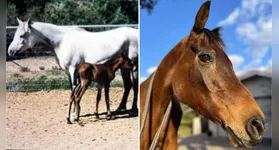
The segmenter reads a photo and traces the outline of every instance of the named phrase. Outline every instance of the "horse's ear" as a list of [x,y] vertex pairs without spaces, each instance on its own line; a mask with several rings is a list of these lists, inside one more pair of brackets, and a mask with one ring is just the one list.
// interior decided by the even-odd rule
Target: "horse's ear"
[[29,24],[30,20],[30,18],[28,18],[26,22],[27,23]]
[[211,0],[207,1],[204,3],[203,3],[198,12],[195,19],[195,23],[193,29],[194,32],[199,33],[202,31],[208,19],[210,8],[211,1],[209,1]]
[[33,22],[29,17],[28,20],[25,22],[27,22],[29,27],[31,27],[31,25]]
[[30,19],[29,17],[25,23],[25,28],[26,32],[31,26],[32,22]]
[[22,24],[23,23],[17,16],[17,20],[18,24]]

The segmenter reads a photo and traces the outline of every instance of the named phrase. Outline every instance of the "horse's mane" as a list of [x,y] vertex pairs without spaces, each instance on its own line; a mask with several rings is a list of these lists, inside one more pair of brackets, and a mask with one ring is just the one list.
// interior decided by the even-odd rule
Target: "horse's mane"
[[73,26],[74,29],[78,31],[88,31],[83,28],[77,26]]
[[204,34],[210,43],[214,43],[219,44],[223,47],[225,47],[225,46],[224,42],[221,37],[220,31],[222,28],[220,27],[218,27],[212,30],[208,30],[210,29],[204,28],[203,30],[205,34]]

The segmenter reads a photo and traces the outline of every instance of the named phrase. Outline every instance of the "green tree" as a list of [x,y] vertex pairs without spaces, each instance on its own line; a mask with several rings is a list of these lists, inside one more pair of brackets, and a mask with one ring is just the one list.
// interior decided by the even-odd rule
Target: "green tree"
[[19,4],[12,2],[13,0],[8,1],[7,22],[8,25],[17,25],[16,18],[15,16],[25,20],[30,17],[34,21],[49,22],[55,24],[62,25],[85,24],[138,24],[138,1],[136,0],[129,1],[103,0],[81,0],[77,1],[73,0],[24,0],[23,4]]
[[[32,21],[46,22],[55,24],[60,25],[74,25],[115,24],[138,24],[138,0],[8,0],[7,13],[7,26],[18,25],[16,18],[18,17],[23,20],[27,20],[27,18],[31,18]],[[20,54],[26,56],[33,55],[53,55],[53,51],[48,52],[45,50],[41,52],[35,53],[35,51],[41,51],[41,49],[48,49],[48,47],[38,48],[41,45],[36,45],[37,48],[33,48],[33,53],[28,53]],[[7,30],[7,48],[12,41],[15,30]],[[97,31],[109,29],[110,28],[98,28],[88,29],[86,30],[93,31]]]
[[140,3],[141,9],[147,9],[148,13],[151,14],[153,10],[155,5],[156,5],[158,1],[156,0],[140,0]]

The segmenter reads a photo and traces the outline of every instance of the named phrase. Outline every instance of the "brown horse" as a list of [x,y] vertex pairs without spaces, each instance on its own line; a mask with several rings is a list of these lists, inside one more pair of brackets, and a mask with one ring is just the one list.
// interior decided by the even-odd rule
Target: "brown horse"
[[[111,119],[111,113],[109,103],[109,89],[111,81],[115,78],[115,73],[119,68],[124,69],[132,69],[133,66],[129,58],[123,55],[122,56],[107,62],[108,63],[102,64],[96,64],[84,63],[79,65],[78,68],[78,74],[80,78],[81,81],[79,85],[72,91],[69,108],[67,121],[70,124],[75,121],[79,121],[80,109],[80,102],[83,95],[88,87],[92,81],[99,84],[99,86],[104,86],[105,90],[105,96],[107,111],[107,119]],[[96,108],[95,115],[96,113],[96,118],[99,118],[98,111],[98,106],[101,99],[101,92],[102,88],[98,88],[97,100],[96,104]],[[74,103],[74,112],[75,112],[73,120],[72,119],[70,115],[71,115],[71,108],[73,101]]]
[[257,145],[261,140],[266,129],[265,116],[247,89],[244,87],[235,74],[231,63],[224,50],[224,45],[219,33],[219,28],[212,30],[204,28],[208,18],[210,6],[210,1],[206,1],[200,8],[196,16],[195,22],[190,34],[181,40],[164,58],[159,65],[154,77],[153,83],[149,83],[153,74],[145,81],[140,86],[140,104],[141,126],[143,125],[142,118],[149,84],[153,84],[151,91],[150,102],[146,120],[143,130],[140,145],[140,150],[145,150],[149,149],[150,145],[154,138],[156,132],[162,121],[165,112],[170,101],[172,102],[171,112],[167,123],[160,135],[156,147],[160,149],[169,150],[177,149],[177,131],[180,124],[182,113],[179,102],[189,106],[224,129],[227,133],[231,144],[235,147],[251,147]]

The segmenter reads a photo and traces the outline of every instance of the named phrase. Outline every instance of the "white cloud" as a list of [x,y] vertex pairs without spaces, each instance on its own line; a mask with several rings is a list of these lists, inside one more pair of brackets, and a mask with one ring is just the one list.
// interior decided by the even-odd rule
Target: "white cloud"
[[220,25],[226,26],[227,25],[231,25],[235,24],[236,28],[235,30],[237,36],[243,43],[246,47],[246,51],[251,58],[251,62],[248,63],[244,68],[246,69],[258,67],[262,62],[262,60],[267,53],[272,43],[272,15],[270,9],[272,8],[271,3],[272,5],[272,0],[241,0],[241,5],[233,10],[228,16],[228,17],[218,23]]
[[157,68],[157,66],[154,66],[149,68],[148,67],[147,72],[148,74],[152,74]]
[[242,56],[238,55],[229,55],[229,57],[235,69],[236,69],[244,62],[244,58]]
[[236,7],[224,20],[221,21],[216,25],[221,26],[231,25],[237,23],[239,22],[237,21],[245,21],[250,19],[253,17],[258,15],[261,16],[264,14],[265,10],[270,9],[272,9],[266,6],[271,6],[272,2],[272,0],[243,0],[241,1],[241,5],[240,7]]
[[218,25],[218,26],[222,26],[234,24],[238,17],[239,17],[240,13],[240,9],[239,8],[235,8],[233,12],[225,19],[219,22]]
[[256,23],[249,22],[241,24],[236,28],[236,32],[240,39],[244,41],[244,42],[247,46],[248,52],[252,58],[252,60],[247,66],[247,68],[252,67],[259,65],[262,61],[262,59],[266,54],[268,50],[272,43],[272,19],[269,15],[268,17],[260,17]]
[[[255,67],[251,67],[248,69],[247,70],[256,70],[264,72],[272,72],[272,61],[270,58],[268,62],[266,65],[257,66]],[[246,70],[246,69],[242,70],[238,70],[236,73],[237,76],[242,74],[246,72]]]
[[147,77],[140,77],[140,83],[141,83],[147,79]]

